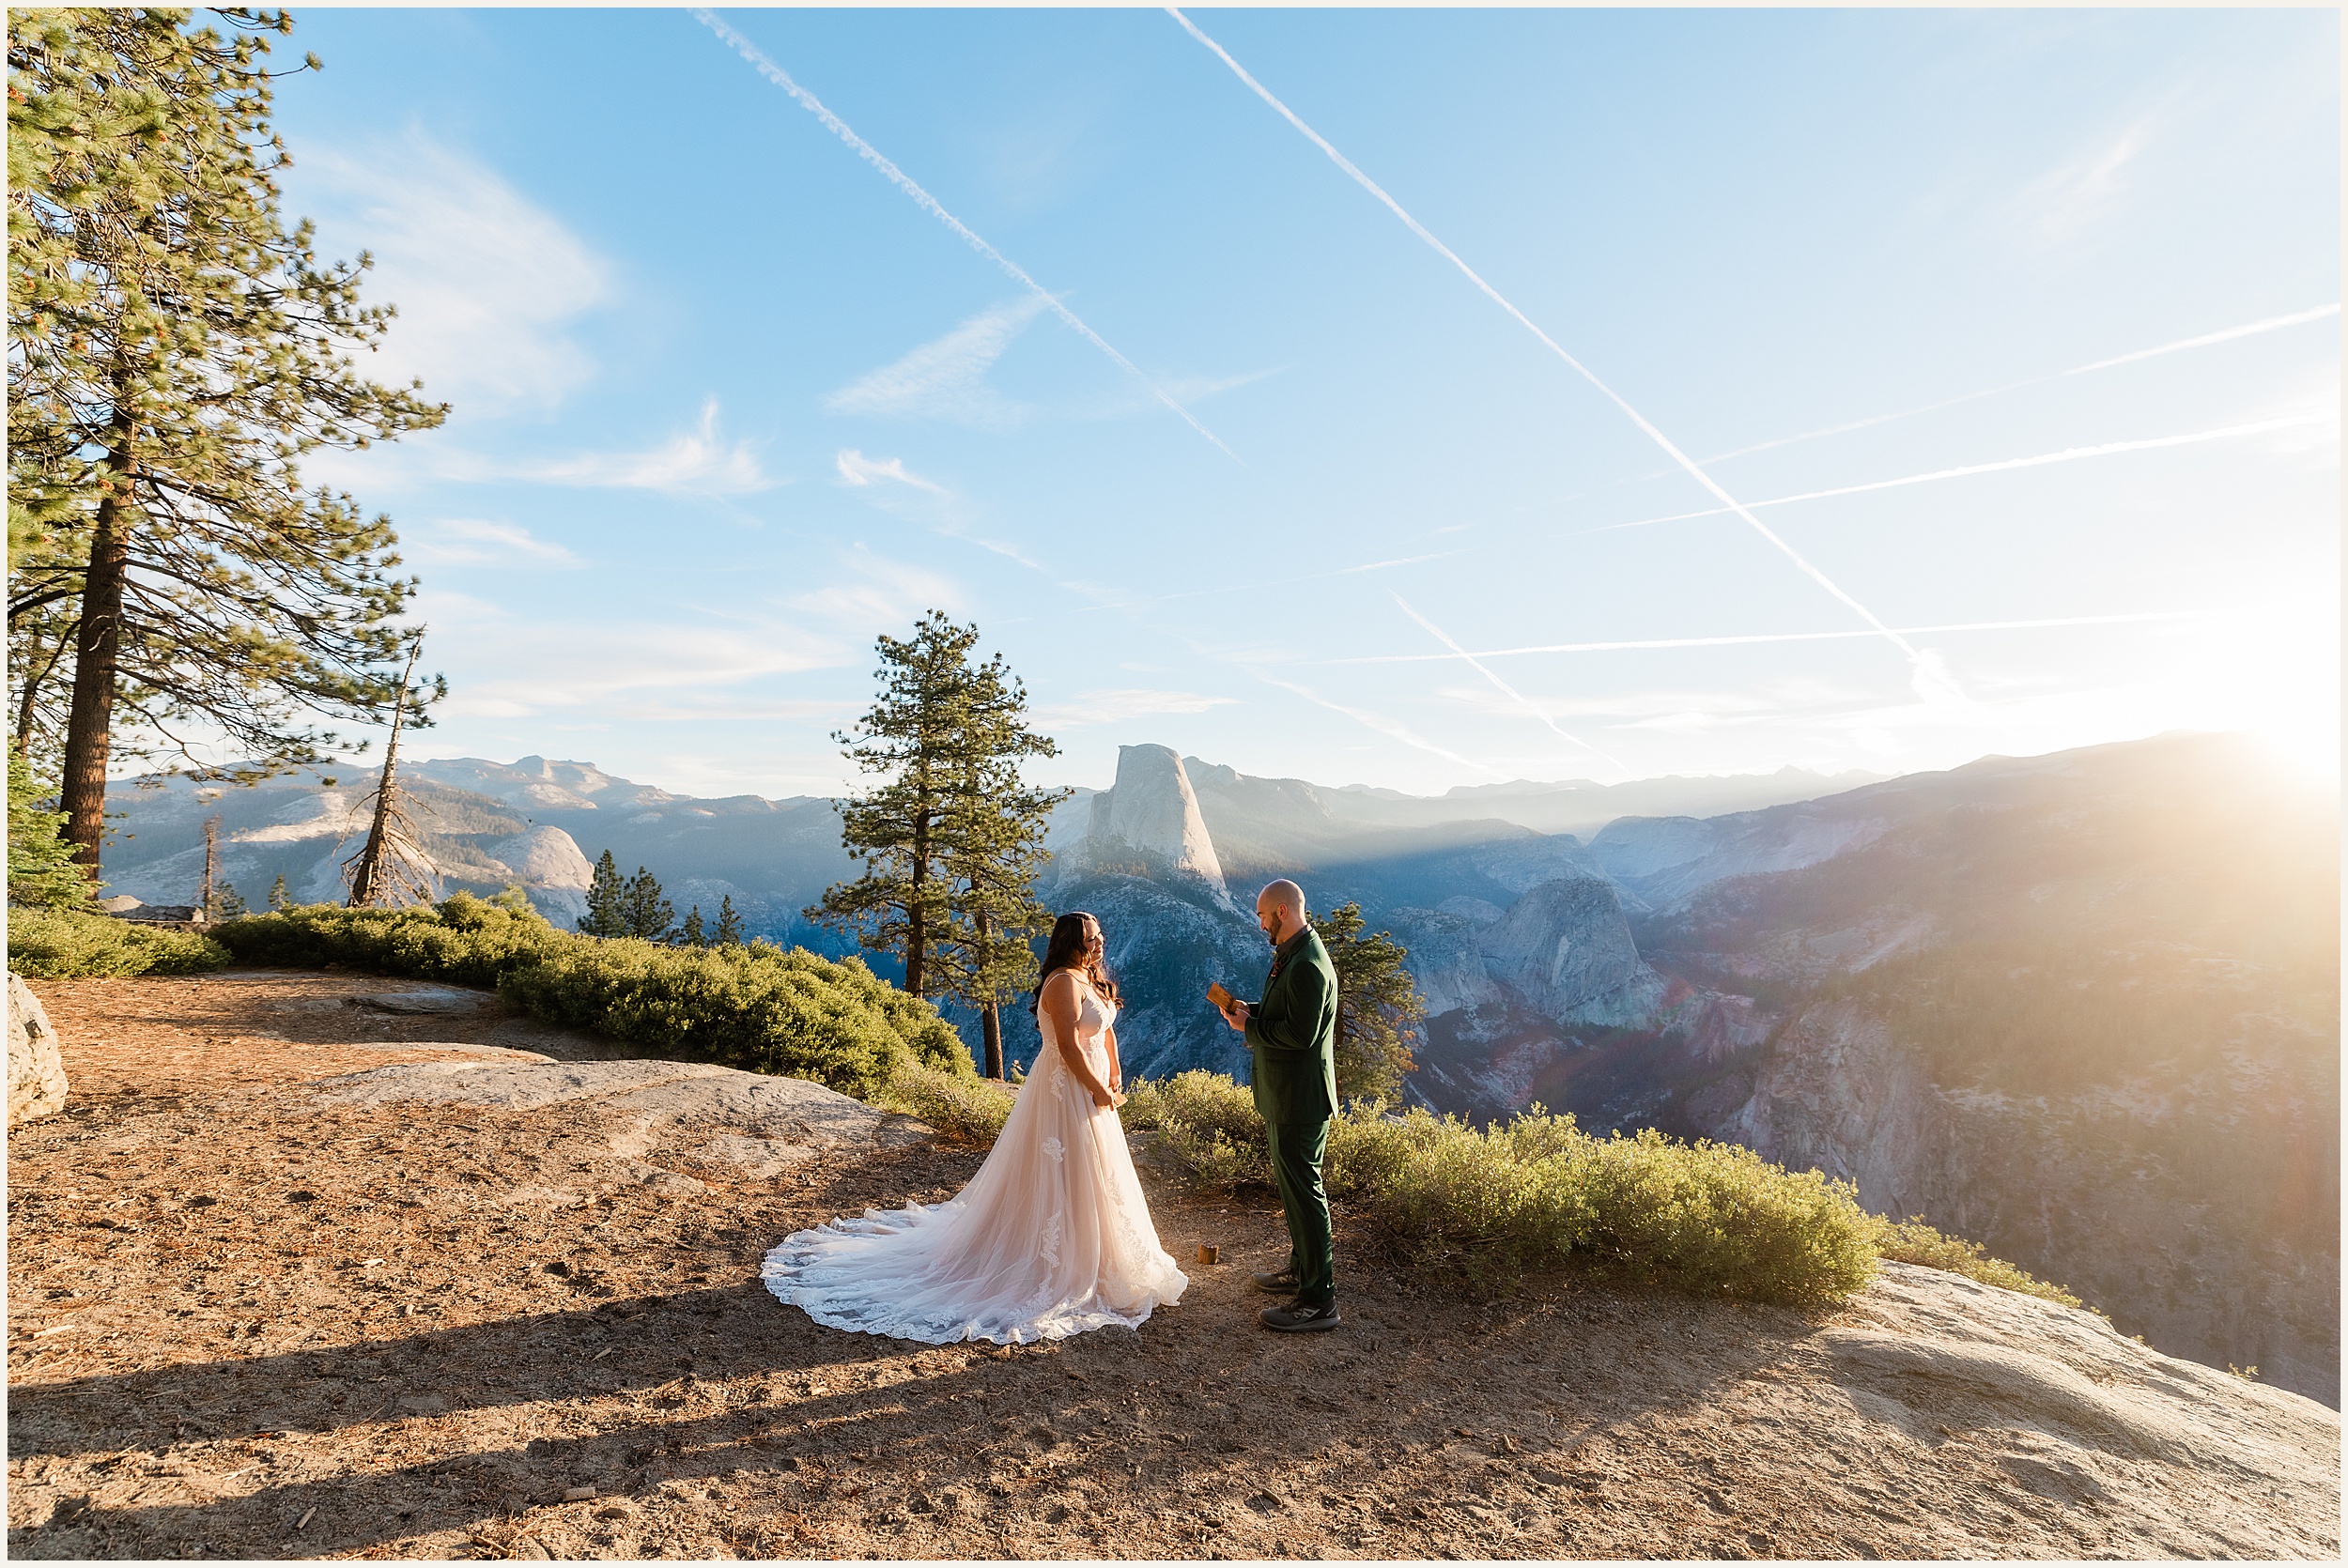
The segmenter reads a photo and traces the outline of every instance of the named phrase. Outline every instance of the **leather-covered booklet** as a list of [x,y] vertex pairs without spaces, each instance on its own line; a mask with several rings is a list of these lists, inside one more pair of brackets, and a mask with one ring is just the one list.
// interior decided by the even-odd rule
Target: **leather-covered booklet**
[[1215,1005],[1219,1010],[1228,1011],[1235,1004],[1235,999],[1226,988],[1218,982],[1213,982],[1207,989],[1207,998]]

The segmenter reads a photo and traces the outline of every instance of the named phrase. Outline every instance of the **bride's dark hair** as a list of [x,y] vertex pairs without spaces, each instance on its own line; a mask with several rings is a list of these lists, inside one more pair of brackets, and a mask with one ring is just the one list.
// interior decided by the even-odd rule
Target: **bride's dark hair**
[[1087,922],[1098,925],[1097,918],[1087,912],[1074,911],[1058,915],[1052,930],[1031,1004],[1031,1015],[1039,1011],[1042,990],[1052,975],[1059,969],[1072,969],[1087,975],[1094,989],[1112,1006],[1120,1005],[1120,993],[1104,961],[1089,966],[1085,957]]

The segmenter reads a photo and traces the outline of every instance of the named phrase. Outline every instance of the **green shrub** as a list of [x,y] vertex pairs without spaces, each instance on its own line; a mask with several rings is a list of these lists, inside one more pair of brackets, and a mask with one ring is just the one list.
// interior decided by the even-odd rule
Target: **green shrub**
[[198,973],[222,968],[232,961],[230,950],[199,932],[146,927],[97,913],[10,907],[8,918],[8,968],[22,976],[56,979]]
[[392,911],[308,906],[224,923],[218,939],[245,962],[315,967],[334,961],[380,972],[487,986],[538,1018],[653,1046],[664,1055],[703,1060],[771,1074],[805,1077],[861,1098],[876,1097],[904,1068],[917,1063],[950,1075],[976,1078],[965,1048],[931,1005],[894,990],[854,959],[837,962],[761,943],[715,948],[672,947],[634,939],[601,939],[557,930],[534,914],[458,894],[438,906]]
[[1016,1098],[1016,1088],[994,1080],[944,1070],[917,1062],[904,1065],[872,1102],[908,1115],[929,1125],[950,1142],[986,1146],[992,1144],[1007,1120]]
[[1886,1258],[1957,1273],[1977,1281],[2073,1307],[2085,1305],[2078,1298],[2058,1285],[2037,1279],[2021,1268],[1988,1254],[1981,1244],[1947,1235],[1918,1219],[1898,1222],[1877,1217],[1874,1240],[1878,1254]]

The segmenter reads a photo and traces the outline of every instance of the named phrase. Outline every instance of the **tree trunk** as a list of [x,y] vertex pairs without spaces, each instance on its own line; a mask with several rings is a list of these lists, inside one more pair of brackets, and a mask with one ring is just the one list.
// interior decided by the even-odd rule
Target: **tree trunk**
[[205,855],[202,886],[198,902],[199,917],[209,922],[211,918],[217,867],[217,852],[218,831],[222,819],[218,814],[207,819],[203,824]]
[[104,803],[124,596],[134,513],[129,494],[132,461],[128,413],[118,414],[106,461],[108,486],[100,501],[84,589],[75,675],[63,764],[61,808],[70,816],[66,834],[91,881],[98,880],[104,833]]
[[986,1077],[997,1080],[1005,1078],[1001,1027],[998,1007],[990,1002],[981,1008],[981,1019]]
[[927,930],[923,906],[930,854],[930,826],[927,809],[922,807],[916,815],[909,870],[909,890],[906,902],[907,925],[904,990],[909,994],[919,998],[923,993]]
[[[1001,1028],[997,1004],[991,997],[980,1007],[986,1077],[998,1080],[1004,1077]],[[982,907],[972,914],[977,941],[975,945],[979,965],[985,966],[988,961],[988,940],[991,925],[987,912]]]

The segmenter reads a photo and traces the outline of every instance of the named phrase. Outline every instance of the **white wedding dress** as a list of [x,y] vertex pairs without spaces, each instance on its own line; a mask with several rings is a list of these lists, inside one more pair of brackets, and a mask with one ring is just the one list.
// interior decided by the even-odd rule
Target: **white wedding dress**
[[[1114,1324],[1138,1328],[1157,1305],[1173,1305],[1190,1282],[1159,1244],[1117,1113],[1098,1107],[1061,1057],[1051,1018],[1039,1014],[1043,1046],[986,1161],[958,1195],[940,1205],[866,1213],[791,1235],[766,1255],[761,1277],[777,1299],[834,1328],[935,1344],[980,1340],[1011,1345],[1053,1340]],[[1076,1037],[1097,1078],[1108,1078],[1103,1037],[1117,1013],[1081,981]]]

